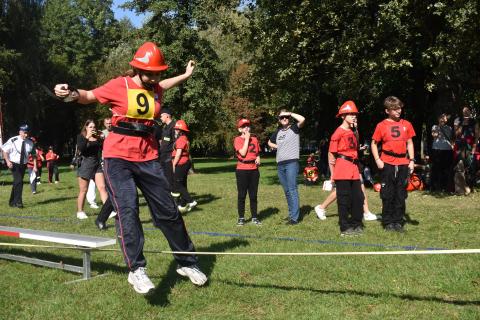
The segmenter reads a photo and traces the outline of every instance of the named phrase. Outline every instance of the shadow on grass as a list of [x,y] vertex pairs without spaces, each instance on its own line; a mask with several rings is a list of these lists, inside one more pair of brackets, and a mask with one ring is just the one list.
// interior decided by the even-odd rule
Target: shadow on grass
[[[170,304],[169,296],[176,283],[182,277],[176,273],[177,264],[176,261],[172,261],[165,275],[160,282],[156,286],[154,292],[146,297],[146,298],[151,305],[166,306]],[[213,244],[207,247],[197,248],[197,251],[203,251],[218,252],[229,251],[235,248],[248,246],[249,242],[242,239],[234,239],[227,241]],[[216,255],[208,255],[199,257],[199,265],[201,270],[209,277],[212,272],[216,262]],[[182,281],[189,281],[188,278],[182,278]],[[206,285],[208,286],[208,281]]]
[[471,305],[475,306],[480,305],[480,301],[470,300],[458,300],[448,299],[432,296],[422,296],[407,294],[397,294],[385,292],[378,292],[380,293],[351,290],[331,290],[325,289],[325,290],[308,287],[291,287],[276,285],[268,285],[245,283],[239,283],[226,280],[218,280],[218,282],[233,286],[244,288],[246,287],[264,289],[271,289],[289,291],[304,291],[321,294],[332,294],[336,295],[341,294],[347,296],[358,296],[374,298],[383,298],[387,296],[394,298],[410,301],[422,301],[442,303],[461,306]]
[[300,209],[299,221],[301,221],[303,220],[305,216],[309,215],[313,209],[313,207],[309,205],[302,205]]
[[280,210],[277,208],[273,207],[269,207],[265,209],[264,209],[258,213],[258,216],[260,220],[264,220],[274,215],[279,213]]
[[405,214],[405,223],[407,224],[416,225],[414,226],[419,225],[419,221],[417,220],[412,220],[409,214]]
[[39,201],[34,204],[39,205],[40,205],[52,203],[61,202],[67,200],[77,199],[77,196],[72,196],[70,197],[64,197],[48,199],[43,201]]

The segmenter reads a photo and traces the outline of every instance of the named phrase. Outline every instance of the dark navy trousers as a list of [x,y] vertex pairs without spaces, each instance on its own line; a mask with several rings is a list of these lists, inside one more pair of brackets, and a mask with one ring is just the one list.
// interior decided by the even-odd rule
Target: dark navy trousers
[[[172,251],[179,251],[194,252],[195,248],[187,232],[184,222],[170,193],[170,187],[157,160],[141,162],[133,162],[117,158],[105,158],[104,163],[104,171],[110,199],[117,214],[116,225],[118,239],[128,268],[133,271],[140,267],[146,267],[146,260],[143,253],[144,239],[144,234],[139,215],[139,202],[137,188],[140,189],[148,205],[154,225],[160,229],[166,238]],[[197,257],[193,255],[173,255],[180,266],[189,266],[197,263]]]

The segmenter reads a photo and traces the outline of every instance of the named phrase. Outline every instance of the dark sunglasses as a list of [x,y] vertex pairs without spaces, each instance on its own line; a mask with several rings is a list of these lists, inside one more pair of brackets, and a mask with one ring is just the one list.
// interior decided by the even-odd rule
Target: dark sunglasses
[[278,118],[279,120],[288,119],[291,117],[289,116],[279,116]]

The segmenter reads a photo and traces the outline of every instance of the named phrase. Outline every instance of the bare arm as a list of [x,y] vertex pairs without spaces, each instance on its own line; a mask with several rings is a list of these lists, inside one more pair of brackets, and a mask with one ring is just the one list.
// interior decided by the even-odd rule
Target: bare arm
[[3,156],[7,165],[7,167],[11,169],[13,167],[12,163],[9,158],[8,153],[6,153],[6,152],[2,150]]
[[173,167],[175,168],[179,161],[181,156],[182,150],[183,149],[176,149],[176,151],[174,159],[172,163]]
[[408,167],[409,167],[410,171],[410,173],[412,173],[414,169],[414,146],[413,141],[411,138],[407,140],[407,148],[408,156],[410,160]]
[[333,153],[329,152],[328,153],[328,162],[331,174],[331,177],[333,177],[334,170],[336,161],[336,159]]
[[267,143],[270,148],[277,149],[277,145],[269,140],[268,141]]
[[372,140],[371,145],[371,149],[372,155],[374,158],[376,164],[379,169],[383,169],[384,165],[383,161],[380,158],[378,150],[377,142],[374,140]]
[[301,128],[304,126],[305,121],[305,117],[304,117],[301,115],[291,112],[290,115],[293,118],[297,121],[297,125],[300,129]]
[[160,87],[164,90],[167,90],[176,86],[177,86],[182,83],[186,80],[191,77],[192,74],[195,67],[195,62],[192,60],[190,60],[187,65],[185,73],[174,77],[163,80],[159,82]]
[[[91,90],[87,90],[79,89],[77,90],[78,94],[78,97],[76,101],[77,102],[81,104],[88,104],[96,102],[98,102],[97,98],[95,96]],[[69,88],[68,84],[57,84],[54,89],[55,95],[59,97],[59,98],[63,98],[68,97],[68,96],[73,94],[73,93]]]
[[243,157],[245,157],[247,153],[249,144],[250,137],[250,133],[248,132],[246,132],[244,136],[245,139],[242,148],[238,150],[239,154]]

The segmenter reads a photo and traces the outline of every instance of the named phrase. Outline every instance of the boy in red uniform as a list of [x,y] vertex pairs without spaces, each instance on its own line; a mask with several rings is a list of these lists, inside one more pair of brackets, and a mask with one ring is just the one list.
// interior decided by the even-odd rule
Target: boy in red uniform
[[245,215],[245,202],[247,191],[248,191],[250,202],[250,209],[252,218],[251,222],[256,225],[261,225],[261,223],[257,216],[257,198],[259,179],[260,174],[258,168],[260,164],[259,146],[258,139],[250,134],[250,120],[242,118],[238,121],[237,126],[240,135],[234,138],[234,147],[238,161],[236,168],[236,178],[238,195],[237,200],[238,218],[237,225],[242,227],[245,223],[244,213]]
[[48,172],[48,179],[49,183],[53,183],[52,182],[53,175],[55,178],[55,183],[59,183],[59,174],[57,162],[59,159],[59,155],[54,152],[53,147],[54,146],[49,146],[49,149],[46,155],[47,166]]
[[361,188],[360,176],[358,166],[358,139],[356,133],[356,124],[358,109],[353,101],[346,101],[340,108],[336,118],[340,117],[344,120],[331,137],[328,155],[330,168],[332,174],[332,178],[335,182],[337,195],[337,203],[341,236],[354,236],[363,234],[363,226],[362,222],[364,197]]
[[[414,148],[412,139],[416,134],[410,122],[400,118],[403,106],[403,102],[395,96],[389,96],[384,101],[385,112],[388,116],[388,118],[378,123],[372,138],[371,150],[377,166],[381,171],[382,186],[380,193],[383,205],[382,212],[382,223],[386,231],[404,232],[403,226],[405,211],[405,200],[407,197],[406,185],[409,173],[412,173],[414,168]],[[382,152],[379,157],[378,143],[382,143]]]

